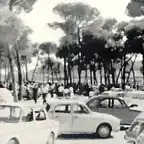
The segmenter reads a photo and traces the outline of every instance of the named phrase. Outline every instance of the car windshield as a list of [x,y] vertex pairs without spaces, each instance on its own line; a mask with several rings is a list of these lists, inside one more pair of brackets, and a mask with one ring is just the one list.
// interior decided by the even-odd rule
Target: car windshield
[[17,123],[18,122],[20,118],[21,108],[19,107],[13,106],[1,105],[0,108],[0,122],[9,123]]
[[99,99],[95,98],[94,98],[92,99],[91,99],[85,102],[85,103],[89,108],[97,106],[99,102]]

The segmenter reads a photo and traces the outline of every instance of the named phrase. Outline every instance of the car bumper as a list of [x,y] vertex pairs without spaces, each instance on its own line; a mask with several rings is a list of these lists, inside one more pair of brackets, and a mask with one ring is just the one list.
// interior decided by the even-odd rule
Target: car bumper
[[117,126],[112,128],[114,129],[111,131],[116,132],[120,131],[120,125]]

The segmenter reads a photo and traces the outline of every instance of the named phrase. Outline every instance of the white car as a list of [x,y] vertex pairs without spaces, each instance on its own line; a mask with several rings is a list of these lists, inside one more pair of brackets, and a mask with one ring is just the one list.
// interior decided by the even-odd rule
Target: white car
[[46,111],[44,107],[39,105],[29,105],[25,106],[21,104],[13,103],[15,104],[0,104],[0,144],[27,144],[25,143],[32,144],[54,144],[55,140],[57,137],[59,130],[59,124],[57,121],[51,120],[49,119]]
[[94,135],[102,138],[106,138],[110,136],[112,131],[116,132],[119,131],[120,127],[120,120],[117,118],[111,115],[107,114],[103,114],[96,112],[92,112],[83,102],[79,102],[75,100],[64,100],[60,99],[62,100],[49,100],[47,108],[46,108],[48,112],[49,117],[55,120],[58,120],[60,124],[60,133],[63,134],[96,134]]

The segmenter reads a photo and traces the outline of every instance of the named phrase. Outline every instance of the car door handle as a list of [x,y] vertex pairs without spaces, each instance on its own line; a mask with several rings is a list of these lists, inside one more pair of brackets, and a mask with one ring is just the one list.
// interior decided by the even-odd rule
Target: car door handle
[[59,118],[59,116],[56,116],[54,117]]

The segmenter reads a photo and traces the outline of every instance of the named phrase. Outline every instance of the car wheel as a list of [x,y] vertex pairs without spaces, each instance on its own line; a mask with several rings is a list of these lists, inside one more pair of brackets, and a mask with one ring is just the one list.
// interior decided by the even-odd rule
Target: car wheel
[[101,138],[106,138],[110,137],[112,129],[110,125],[108,124],[100,124],[102,125],[98,126],[96,133],[96,137],[97,136]]
[[53,133],[51,133],[48,138],[47,144],[55,144],[55,137]]
[[11,140],[7,143],[10,144],[17,144],[15,140]]

